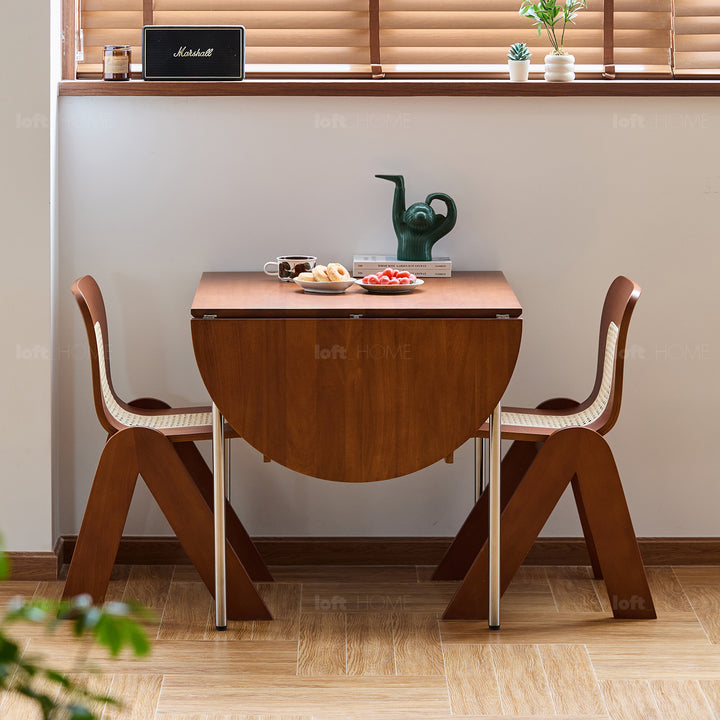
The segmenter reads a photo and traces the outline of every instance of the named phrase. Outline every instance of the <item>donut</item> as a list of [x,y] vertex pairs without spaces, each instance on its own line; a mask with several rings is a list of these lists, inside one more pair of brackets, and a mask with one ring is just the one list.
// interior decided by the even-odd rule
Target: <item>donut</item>
[[313,282],[314,280],[313,273],[311,272],[301,272],[297,277],[298,280],[308,282]]
[[334,282],[348,280],[350,276],[346,268],[341,263],[329,263],[327,267],[327,275],[330,281]]
[[329,279],[326,266],[322,265],[317,265],[312,269],[313,281],[318,282],[328,282]]

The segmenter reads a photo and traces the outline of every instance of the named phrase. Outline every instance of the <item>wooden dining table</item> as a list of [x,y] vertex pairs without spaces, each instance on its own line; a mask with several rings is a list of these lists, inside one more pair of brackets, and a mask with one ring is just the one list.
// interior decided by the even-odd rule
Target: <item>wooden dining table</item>
[[226,626],[224,556],[225,465],[223,447],[225,421],[243,438],[266,457],[302,474],[338,482],[373,482],[409,474],[444,459],[472,437],[487,418],[491,420],[490,455],[489,626],[499,628],[500,402],[516,364],[522,331],[522,308],[503,273],[495,271],[454,272],[452,278],[429,278],[413,291],[401,294],[370,294],[357,285],[342,294],[307,293],[291,282],[278,281],[260,272],[207,272],[202,275],[191,309],[192,340],[199,370],[213,403],[216,555],[216,626]]

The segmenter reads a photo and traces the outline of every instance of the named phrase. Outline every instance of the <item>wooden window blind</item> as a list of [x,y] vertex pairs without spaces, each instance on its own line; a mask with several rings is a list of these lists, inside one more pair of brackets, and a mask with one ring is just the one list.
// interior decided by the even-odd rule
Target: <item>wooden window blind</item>
[[[526,41],[532,53],[532,70],[540,71],[549,47],[544,31],[540,38],[530,20],[519,15],[519,0],[376,0],[65,0],[69,19],[65,24],[66,38],[72,34],[70,24],[76,23],[78,42],[66,43],[65,73],[68,78],[100,77],[104,44],[128,44],[132,47],[134,71],[139,74],[143,24],[243,24],[246,28],[246,74],[248,78],[298,77],[345,78],[398,78],[507,77],[506,54],[510,43]],[[575,26],[568,26],[565,48],[575,56],[577,77],[657,77],[709,75],[720,76],[720,0],[588,0],[588,8],[579,12]]]
[[705,76],[720,77],[720,0],[674,0],[675,8],[675,42],[674,46],[675,74],[680,77]]
[[[507,77],[507,50],[513,42],[526,42],[532,53],[531,64],[541,68],[550,49],[545,33],[540,37],[531,21],[519,14],[520,0],[445,0],[441,3],[431,0],[382,0],[380,14],[380,39],[383,68],[388,77],[425,77],[473,75]],[[575,56],[578,76],[601,75],[603,59],[603,0],[589,0],[588,9],[581,12],[576,26],[568,26],[565,48]]]
[[672,23],[671,0],[615,0],[614,17],[614,58],[618,75],[644,77],[671,77],[671,29]]

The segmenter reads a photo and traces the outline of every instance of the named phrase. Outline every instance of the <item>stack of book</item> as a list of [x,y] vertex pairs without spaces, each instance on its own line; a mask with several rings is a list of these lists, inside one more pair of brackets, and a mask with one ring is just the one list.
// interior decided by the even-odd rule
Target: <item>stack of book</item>
[[452,263],[449,257],[436,258],[430,261],[398,261],[396,256],[386,255],[354,255],[353,260],[353,276],[359,278],[378,273],[388,267],[409,271],[419,278],[446,277],[451,277]]

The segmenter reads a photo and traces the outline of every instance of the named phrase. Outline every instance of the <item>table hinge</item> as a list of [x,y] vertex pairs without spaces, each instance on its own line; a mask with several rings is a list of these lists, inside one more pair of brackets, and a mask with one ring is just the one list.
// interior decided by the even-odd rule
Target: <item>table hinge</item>
[[507,314],[496,314],[496,319],[509,319],[511,315]]
[[217,319],[218,316],[215,314],[207,314],[203,315],[203,317],[204,320],[211,319]]
[[351,313],[349,317],[355,319],[359,319],[363,318],[363,314],[360,313],[356,314]]

